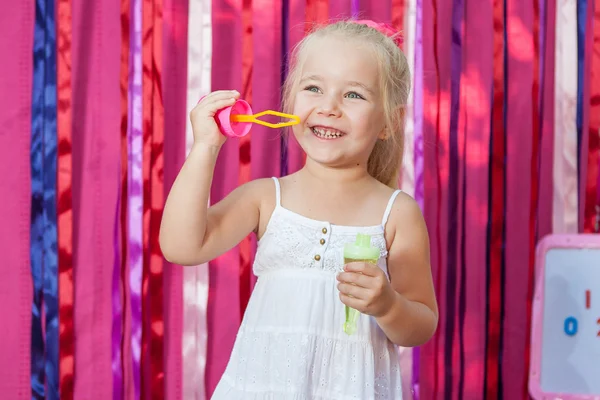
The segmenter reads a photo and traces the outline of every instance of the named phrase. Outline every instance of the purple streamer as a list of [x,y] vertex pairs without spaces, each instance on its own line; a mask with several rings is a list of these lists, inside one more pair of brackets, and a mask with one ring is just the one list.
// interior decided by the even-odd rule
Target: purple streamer
[[[422,211],[424,211],[424,184],[423,169],[424,163],[423,140],[423,60],[422,19],[422,0],[416,0],[416,18],[415,41],[414,84],[413,104],[414,126],[414,163],[415,185],[415,199]],[[420,348],[416,346],[413,350],[412,385],[413,400],[419,400],[419,381],[420,359]]]
[[[122,200],[120,186],[119,184],[116,212],[115,212],[114,235],[114,240],[113,244],[115,249],[114,256],[112,283],[112,313],[113,317],[112,332],[112,361],[113,383],[113,400],[123,400],[123,376],[122,353],[121,343],[123,335],[123,307],[121,293],[121,255],[119,243],[120,217],[121,204]],[[120,184],[120,176],[117,180]]]
[[360,8],[359,4],[359,0],[352,0],[351,3],[351,15],[354,20],[358,19],[359,12]]
[[[458,244],[458,226],[461,222],[456,218],[459,214],[459,178],[460,159],[458,143],[460,106],[460,87],[461,79],[463,38],[461,30],[464,12],[464,0],[453,0],[452,5],[451,45],[450,84],[450,106],[448,178],[448,226],[446,234],[447,238],[446,283],[446,315],[453,316],[445,320],[445,335],[444,362],[446,366],[452,365],[453,355],[453,342],[457,333],[454,315],[458,312],[460,337],[462,337],[464,316],[463,307],[456,308],[454,288],[461,283],[458,279],[458,270],[464,277],[464,263],[457,262]],[[450,368],[444,368],[444,392],[446,398],[452,398],[452,378],[458,374],[458,393],[461,398],[464,385],[464,360],[462,356],[458,373]],[[464,305],[464,289],[460,293],[459,304]],[[461,342],[461,351],[463,346]]]
[[423,211],[424,206],[424,191],[423,168],[424,157],[423,148],[423,52],[422,29],[422,0],[416,0],[416,32],[414,78],[414,115],[414,141],[415,145],[414,154],[415,176],[415,199]]
[[129,168],[128,181],[128,206],[129,211],[128,220],[128,250],[130,271],[129,276],[130,299],[131,305],[131,343],[132,365],[135,399],[140,399],[141,377],[141,368],[140,364],[142,332],[142,298],[141,294],[142,286],[143,254],[143,186],[142,163],[143,146],[142,127],[142,11],[141,0],[131,0],[132,26],[130,40],[130,62],[131,66],[129,84],[129,110],[130,116],[128,128],[128,164]]
[[[281,78],[280,85],[283,87],[288,71],[288,62],[289,54],[288,56],[289,34],[289,0],[282,0],[282,8],[281,19],[282,23],[281,60]],[[280,140],[280,176],[286,176],[288,173],[288,141],[286,135],[281,135]]]

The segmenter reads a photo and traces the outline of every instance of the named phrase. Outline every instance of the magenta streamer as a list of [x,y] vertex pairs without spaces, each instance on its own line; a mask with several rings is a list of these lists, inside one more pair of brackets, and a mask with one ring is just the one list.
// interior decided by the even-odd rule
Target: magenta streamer
[[143,247],[143,186],[142,163],[143,146],[142,123],[142,15],[141,0],[131,0],[132,19],[130,46],[130,55],[131,75],[129,81],[129,113],[130,117],[128,131],[128,211],[128,251],[130,272],[129,279],[131,314],[131,343],[132,369],[135,399],[140,399],[141,375],[140,361],[141,355],[142,325],[142,291]]
[[[422,36],[422,0],[416,0],[416,13],[415,46],[414,79],[413,108],[414,124],[414,164],[415,186],[415,199],[423,212],[424,209],[424,190],[423,167],[424,162],[423,145],[423,59]],[[416,346],[413,350],[412,385],[413,400],[419,400],[419,392],[420,348]]]
[[597,175],[597,187],[596,208],[597,206],[596,213],[596,227],[595,232],[598,233],[600,232],[600,209],[598,209],[598,208],[600,204],[600,158],[599,156],[598,163],[598,169],[599,173]]
[[122,199],[121,194],[121,190],[118,190],[118,198],[115,212],[114,239],[114,258],[112,282],[112,313],[113,317],[112,340],[112,360],[113,382],[113,400],[121,400],[123,397],[123,374],[122,361],[121,340],[123,332],[123,307],[121,293],[121,254],[119,246],[120,212]]

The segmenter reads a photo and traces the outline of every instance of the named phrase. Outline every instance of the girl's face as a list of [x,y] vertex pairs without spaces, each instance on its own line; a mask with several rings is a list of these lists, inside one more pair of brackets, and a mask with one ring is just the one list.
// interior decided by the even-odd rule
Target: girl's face
[[300,65],[301,71],[300,79],[295,91],[294,114],[300,117],[302,123],[293,127],[295,137],[310,159],[324,165],[335,167],[366,165],[370,154],[377,140],[384,138],[384,118],[381,89],[379,83],[379,70],[374,52],[365,43],[352,41],[334,37],[316,39],[305,51]]

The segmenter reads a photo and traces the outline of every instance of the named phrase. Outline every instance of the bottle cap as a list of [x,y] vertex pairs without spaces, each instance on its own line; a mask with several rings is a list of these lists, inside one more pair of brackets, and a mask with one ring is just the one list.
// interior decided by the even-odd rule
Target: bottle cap
[[344,247],[344,258],[348,259],[363,260],[375,260],[379,259],[380,255],[380,249],[371,245],[371,236],[366,234],[362,234],[358,233],[356,237],[355,243],[347,243]]

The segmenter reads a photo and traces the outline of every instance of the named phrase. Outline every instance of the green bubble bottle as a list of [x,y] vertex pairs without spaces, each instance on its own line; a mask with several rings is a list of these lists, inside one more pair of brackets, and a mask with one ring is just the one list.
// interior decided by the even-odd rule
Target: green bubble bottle
[[[353,262],[366,262],[376,264],[380,256],[380,249],[371,245],[371,236],[369,235],[359,233],[356,237],[356,241],[353,243],[346,243],[344,247],[344,265]],[[346,334],[351,335],[356,331],[357,323],[360,312],[350,307],[345,306],[345,321],[343,325],[343,329]]]

